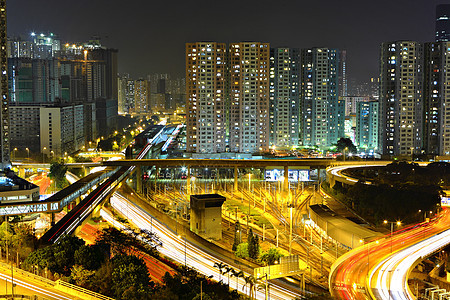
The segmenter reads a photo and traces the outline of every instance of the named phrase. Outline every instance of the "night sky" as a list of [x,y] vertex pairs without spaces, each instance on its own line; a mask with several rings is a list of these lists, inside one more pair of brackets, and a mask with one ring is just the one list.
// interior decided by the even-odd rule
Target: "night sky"
[[119,72],[126,72],[135,77],[142,76],[152,73],[168,73],[174,76],[184,76],[184,46],[185,42],[206,41],[230,42],[247,41],[269,42],[273,47],[335,47],[347,50],[348,74],[361,82],[378,75],[378,50],[381,42],[395,40],[414,40],[424,42],[434,40],[435,5],[450,1],[434,0],[279,0],[202,1],[138,0],[8,0],[8,35],[24,35],[32,31],[41,32],[53,32],[59,35],[63,41],[84,41],[95,35],[101,36],[103,45],[119,49]]

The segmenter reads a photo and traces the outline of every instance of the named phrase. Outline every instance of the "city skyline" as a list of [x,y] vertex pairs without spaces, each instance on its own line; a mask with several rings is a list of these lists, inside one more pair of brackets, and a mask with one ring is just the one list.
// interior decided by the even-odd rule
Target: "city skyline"
[[[108,14],[104,14],[106,1],[98,1],[89,4],[85,1],[80,1],[78,6],[66,10],[67,3],[51,0],[43,3],[27,0],[19,0],[8,3],[8,31],[10,36],[22,35],[28,32],[44,32],[51,31],[68,40],[84,40],[95,35],[100,36],[105,46],[119,49],[119,73],[130,73],[134,77],[144,76],[151,73],[169,73],[175,76],[182,76],[184,69],[184,46],[186,42],[207,41],[225,42],[248,41],[268,42],[273,47],[294,47],[298,48],[327,47],[347,50],[348,60],[348,79],[355,78],[360,82],[378,76],[379,47],[382,42],[392,40],[412,40],[422,42],[434,41],[435,8],[437,4],[443,4],[440,0],[398,2],[379,1],[362,5],[355,1],[347,1],[346,5],[329,1],[317,3],[296,3],[290,2],[274,5],[267,1],[259,2],[250,1],[233,5],[233,2],[219,10],[210,6],[205,2],[171,4],[138,2],[126,7],[115,1],[108,1]],[[205,24],[203,15],[209,23]]]

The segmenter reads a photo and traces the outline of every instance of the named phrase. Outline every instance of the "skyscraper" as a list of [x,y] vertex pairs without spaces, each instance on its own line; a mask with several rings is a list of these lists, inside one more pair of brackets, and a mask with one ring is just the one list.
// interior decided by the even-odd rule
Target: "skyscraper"
[[291,147],[299,145],[299,131],[300,127],[299,122],[300,118],[299,113],[300,100],[299,87],[299,80],[300,54],[299,49],[280,48],[271,49],[270,62],[270,146],[274,146],[278,149],[290,149]]
[[379,136],[378,132],[379,128],[378,121],[379,123],[379,103],[376,101],[362,101],[356,103],[356,132],[355,137],[356,145],[359,150],[369,150],[378,151],[378,140]]
[[441,155],[450,155],[450,92],[448,84],[450,81],[450,75],[448,71],[450,67],[450,42],[437,42],[435,43],[426,43],[424,49],[425,64],[424,65],[424,82],[423,87],[424,109],[424,148],[428,154]]
[[313,48],[309,49],[302,49],[301,54],[301,76],[302,128],[301,138],[304,146],[317,146],[322,149],[326,149],[336,143],[340,137],[344,137],[345,105],[344,100],[339,100],[338,94],[339,64],[339,50],[326,48]]
[[150,90],[150,86],[148,81],[144,79],[137,79],[139,80],[135,80],[134,86],[135,106],[134,113],[138,115],[144,115],[150,112],[149,107]]
[[268,150],[269,144],[269,67],[270,47],[268,43],[250,42],[230,43],[229,50],[230,90],[229,122],[230,126],[229,137],[229,146],[231,152],[247,153],[253,153]]
[[1,96],[0,113],[0,136],[1,140],[0,149],[0,169],[2,170],[10,167],[10,148],[9,125],[9,112],[8,108],[9,104],[8,87],[8,76],[7,53],[7,31],[6,27],[7,23],[6,17],[6,0],[0,0],[0,92]]
[[187,125],[186,140],[186,148],[188,152],[207,153],[225,152],[225,137],[226,121],[225,117],[226,61],[226,47],[225,43],[208,42],[186,43],[186,121]]
[[422,116],[423,110],[422,96],[423,64],[423,48],[422,44],[412,41],[397,41],[382,43],[381,47],[380,64],[380,142],[384,144],[380,148],[383,154],[392,155],[408,155],[412,152],[416,152],[420,151],[423,145],[423,120]]
[[435,35],[435,41],[437,42],[446,41],[450,41],[450,4],[441,4],[436,6],[436,12]]

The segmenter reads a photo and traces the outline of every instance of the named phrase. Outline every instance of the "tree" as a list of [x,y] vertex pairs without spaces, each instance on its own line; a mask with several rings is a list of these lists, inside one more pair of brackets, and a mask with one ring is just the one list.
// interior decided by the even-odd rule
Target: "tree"
[[242,289],[248,285],[249,285],[250,291],[250,295],[249,293],[250,299],[253,299],[253,290],[256,283],[256,280],[254,276],[252,275],[248,275],[250,276],[244,276],[245,284]]
[[65,176],[68,169],[68,167],[63,163],[65,162],[52,162],[50,167],[50,171],[48,175],[51,179],[55,180],[57,188],[60,189],[64,188],[66,184],[66,180]]
[[71,278],[75,283],[77,285],[89,289],[91,284],[91,280],[95,274],[95,271],[88,270],[83,267],[84,266],[78,265],[74,265],[72,269],[71,270]]
[[244,277],[244,274],[242,270],[238,271],[234,269],[232,269],[231,272],[231,276],[237,277],[236,278],[236,290],[238,290],[238,279]]
[[280,251],[276,248],[271,248],[266,252],[265,252],[261,255],[260,259],[264,264],[265,265],[272,265],[277,261],[279,261],[280,257],[284,256],[279,252]]
[[355,153],[357,152],[357,148],[356,147],[353,143],[350,138],[340,138],[337,143],[336,146],[336,151],[342,153],[345,149],[345,153]]
[[248,256],[253,259],[257,259],[259,252],[259,241],[258,237],[254,235],[252,229],[250,228],[247,241],[248,243]]
[[75,263],[75,257],[74,259],[75,252],[86,243],[83,240],[75,236],[65,236],[58,244],[51,246],[53,247],[54,259],[57,269],[52,271],[56,272],[61,273],[65,275],[70,275],[71,269]]
[[227,266],[226,265],[224,274],[228,274],[228,288],[230,285],[230,272],[234,269],[231,267]]
[[228,266],[228,265],[222,262],[216,263],[218,262],[214,263],[214,267],[219,269],[220,278],[219,281],[221,281],[221,277],[224,273],[224,268]]
[[105,252],[100,245],[84,245],[75,251],[74,256],[75,264],[81,266],[87,270],[97,270],[105,260],[106,258]]
[[245,258],[249,257],[248,248],[248,243],[242,243],[238,245],[235,252],[235,255],[240,258]]
[[112,291],[114,291],[114,296],[119,299],[127,299],[125,292],[131,288],[133,288],[137,291],[141,291],[143,292],[149,290],[150,282],[149,274],[146,266],[143,260],[133,255],[115,255],[111,261],[113,266],[111,281],[112,285],[111,286]]
[[235,224],[234,241],[232,247],[232,251],[236,251],[237,247],[241,242],[240,237],[240,224],[238,220]]

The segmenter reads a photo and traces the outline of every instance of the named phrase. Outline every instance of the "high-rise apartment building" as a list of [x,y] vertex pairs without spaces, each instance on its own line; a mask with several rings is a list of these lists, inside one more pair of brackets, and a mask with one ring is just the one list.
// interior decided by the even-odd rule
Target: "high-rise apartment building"
[[436,12],[435,35],[435,41],[437,42],[446,41],[450,41],[450,4],[441,4],[436,6]]
[[135,99],[134,104],[135,102],[134,109],[134,113],[138,115],[144,115],[150,112],[150,108],[149,110],[150,104],[150,86],[148,81],[144,79],[137,79],[139,80],[135,80],[134,87],[134,95]]
[[188,152],[207,153],[225,152],[225,137],[226,121],[225,117],[226,73],[226,65],[227,51],[225,43],[208,42],[186,43],[186,121],[187,125],[186,138],[186,147]]
[[339,96],[342,97],[346,97],[348,94],[348,90],[347,69],[347,52],[346,50],[342,50],[338,52],[340,56],[339,59],[339,90]]
[[338,98],[339,60],[339,50],[327,48],[313,48],[309,49],[302,49],[301,54],[301,84],[302,130],[301,137],[304,146],[317,146],[322,149],[326,149],[336,143],[340,137],[344,137],[344,121],[345,119],[344,100]]
[[261,151],[267,151],[269,148],[269,132],[270,128],[269,115],[269,97],[270,47],[268,43],[250,42],[230,43],[229,50],[230,89],[229,120],[229,148],[231,152],[248,153],[253,153]]
[[0,169],[2,170],[10,167],[10,151],[9,118],[9,104],[8,81],[8,71],[7,48],[7,34],[6,27],[7,23],[6,16],[6,0],[0,0],[0,92],[1,96],[0,111],[0,124],[1,122],[0,131]]
[[347,97],[343,97],[345,104],[345,116],[354,115],[356,115],[357,111],[357,103],[360,102],[365,102],[369,101],[370,97],[368,96],[345,96]]
[[278,149],[289,149],[299,145],[299,131],[300,127],[299,123],[300,119],[299,111],[300,103],[299,85],[300,53],[299,49],[291,48],[271,48],[270,64],[270,147],[274,146]]
[[378,151],[379,140],[378,142],[379,134],[378,135],[379,126],[379,103],[376,101],[360,101],[356,103],[356,130],[355,139],[356,145],[359,150],[369,150]]
[[450,88],[449,84],[450,80],[450,42],[437,42],[435,43],[426,43],[424,47],[424,55],[425,59],[423,93],[425,117],[424,124],[424,148],[428,154],[441,155],[450,155]]
[[397,41],[382,43],[381,47],[380,64],[380,135],[382,145],[380,148],[383,154],[392,155],[407,155],[413,152],[417,152],[421,150],[423,145],[423,101],[422,96],[423,91],[422,87],[423,73],[423,48],[422,44],[412,41]]

